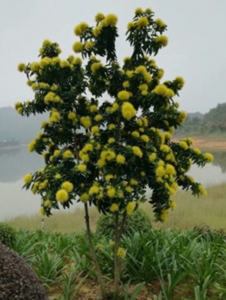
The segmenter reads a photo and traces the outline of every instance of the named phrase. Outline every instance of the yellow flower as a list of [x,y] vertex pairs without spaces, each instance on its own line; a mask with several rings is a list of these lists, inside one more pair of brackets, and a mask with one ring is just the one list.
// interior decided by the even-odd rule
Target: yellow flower
[[157,78],[160,79],[162,78],[164,74],[164,70],[163,69],[159,69],[157,72]]
[[125,258],[126,254],[126,250],[124,248],[120,247],[119,246],[117,253],[117,257],[118,255],[121,259]]
[[162,166],[158,166],[156,170],[155,171],[156,177],[160,177],[160,178],[164,176],[166,172],[165,171],[164,167]]
[[150,8],[148,8],[144,11],[148,14],[152,13],[152,9]]
[[76,65],[81,65],[82,63],[82,59],[80,57],[76,57],[73,61],[73,64]]
[[109,145],[110,144],[115,142],[115,139],[113,138],[109,138],[108,141]]
[[114,175],[110,174],[108,174],[105,176],[105,180],[108,181],[110,181],[113,177],[114,179]]
[[163,222],[167,221],[168,217],[168,210],[164,209],[162,209],[161,213],[160,218]]
[[45,200],[44,203],[44,207],[49,207],[49,209],[52,205],[51,201],[49,200]]
[[32,140],[29,144],[28,146],[28,150],[29,152],[33,152],[35,148],[36,140]]
[[20,102],[16,102],[14,106],[15,108],[16,109],[17,109],[22,106],[22,103]]
[[40,208],[40,214],[44,216],[45,214],[45,210],[43,206]]
[[177,87],[180,89],[184,86],[185,82],[183,78],[179,76],[175,78],[175,80],[177,83]]
[[133,131],[131,134],[133,137],[138,138],[140,137],[140,133],[137,131]]
[[125,119],[130,120],[132,118],[136,115],[136,111],[132,104],[128,102],[124,102],[122,106],[122,114]]
[[113,203],[110,207],[110,211],[113,212],[117,212],[119,209],[118,205],[115,203]]
[[84,152],[93,151],[93,145],[91,143],[87,143],[89,144],[86,144],[82,150]]
[[112,130],[116,128],[116,125],[114,124],[109,124],[108,127],[109,130]]
[[105,26],[114,26],[112,27],[116,26],[118,19],[116,15],[112,14],[108,14],[104,19],[103,22]]
[[87,193],[83,193],[80,197],[80,200],[84,203],[86,203],[89,199],[89,195]]
[[130,182],[131,185],[138,185],[138,181],[134,179],[131,179]]
[[99,191],[99,190],[98,186],[92,186],[89,190],[89,195],[93,195],[98,193]]
[[124,156],[120,154],[119,153],[116,157],[116,162],[119,164],[124,164],[125,162],[125,156]]
[[81,117],[80,121],[83,126],[87,129],[91,127],[91,124],[92,126],[91,120],[89,116],[83,116],[85,117]]
[[16,109],[18,113],[18,114],[22,115],[23,111],[23,107],[20,107]]
[[114,102],[112,106],[112,107],[111,111],[114,112],[118,110],[119,106],[117,102]]
[[83,32],[84,34],[87,28],[88,28],[88,24],[84,22],[81,22],[81,23],[77,25],[74,29],[74,32],[76,36],[79,36],[83,34]]
[[63,59],[60,63],[60,67],[63,68],[69,67],[70,65],[68,61],[64,60]]
[[148,89],[148,85],[146,84],[143,84],[139,85],[139,90],[142,91],[147,91]]
[[166,164],[166,170],[165,168],[166,174],[175,175],[176,173],[174,166],[170,164]]
[[170,207],[173,211],[177,206],[177,205],[175,201],[170,201]]
[[143,27],[147,27],[149,25],[149,21],[148,21],[147,17],[140,17],[142,18],[138,19],[137,24],[138,26]]
[[203,156],[207,163],[209,163],[213,161],[213,155],[209,153],[205,153]]
[[132,150],[134,154],[135,155],[141,158],[143,155],[142,151],[141,150],[138,146],[134,146],[133,145]]
[[73,45],[73,49],[75,53],[77,53],[82,52],[83,48],[83,44],[80,42],[75,42]]
[[207,194],[206,190],[204,188],[200,183],[198,186],[198,189],[203,196],[206,196]]
[[102,24],[98,26],[93,29],[92,32],[95,37],[99,36],[101,32],[102,28],[102,25],[104,24]]
[[99,159],[97,162],[97,164],[99,168],[103,168],[103,167],[106,163],[104,159]]
[[56,157],[57,157],[61,154],[61,150],[55,150],[53,155]]
[[81,160],[84,162],[89,162],[89,155],[87,154],[82,154],[81,156]]
[[184,111],[180,111],[179,114],[178,121],[181,123],[183,123],[185,120],[187,116],[187,113]]
[[71,158],[75,158],[74,157],[73,153],[69,150],[65,150],[67,151],[64,151],[63,156],[63,158],[67,159]]
[[130,85],[129,81],[124,81],[123,83],[123,87],[126,88],[130,87]]
[[167,25],[160,19],[156,19],[155,22],[160,28],[164,27]]
[[74,187],[72,183],[68,181],[66,181],[62,183],[61,187],[67,191],[67,192],[71,192],[72,191]]
[[99,127],[98,126],[94,126],[91,128],[91,132],[94,134],[100,133],[99,132]]
[[142,14],[143,13],[143,9],[139,7],[135,9],[135,14],[138,15]]
[[130,93],[124,90],[119,92],[118,92],[117,96],[119,100],[123,100],[121,101],[128,100],[130,97]]
[[24,177],[24,182],[27,184],[31,182],[32,178],[32,174],[26,174]]
[[155,38],[155,42],[158,43],[159,43],[163,46],[167,46],[168,42],[168,38],[165,36],[158,36]]
[[76,114],[73,112],[69,112],[68,115],[68,119],[72,120],[76,119]]
[[154,93],[158,95],[159,95],[171,98],[173,95],[174,97],[174,92],[170,89],[168,89],[164,84],[160,84],[156,86],[152,91]]
[[201,152],[198,148],[194,148],[193,151],[194,153],[198,155],[202,153]]
[[87,170],[87,166],[84,164],[79,164],[78,166],[77,164],[77,169],[81,172],[85,172]]
[[89,108],[90,112],[93,113],[91,112],[96,112],[97,110],[97,106],[95,105],[91,105]]
[[97,13],[95,17],[95,21],[97,22],[101,22],[105,17],[103,13]]
[[98,122],[102,120],[103,119],[102,115],[98,114],[94,117],[94,119],[97,123]]
[[145,142],[147,142],[145,143],[149,142],[150,139],[149,138],[147,135],[141,135],[141,139]]
[[133,190],[131,186],[126,186],[125,189],[128,193],[132,193]]
[[171,138],[171,134],[172,133],[168,132],[163,133],[165,134],[165,139],[170,139]]
[[25,71],[26,69],[26,65],[24,63],[20,63],[18,66],[18,71],[21,72]]
[[134,26],[134,23],[133,22],[129,22],[127,25],[127,30],[131,30]]
[[135,208],[135,206],[136,206],[134,202],[129,202],[126,207],[126,211],[127,215],[131,215],[133,212]]
[[56,179],[61,179],[61,175],[57,173],[54,177]]
[[57,191],[56,196],[56,200],[60,202],[66,202],[69,198],[68,193],[65,189],[61,189]]
[[39,70],[40,66],[38,62],[33,62],[32,64],[31,62],[30,68],[32,72],[37,72]]
[[114,198],[114,197],[116,193],[116,191],[114,187],[109,187],[107,190],[107,194],[109,198]]
[[184,141],[180,141],[179,144],[179,146],[185,150],[188,149],[188,146],[186,142]]

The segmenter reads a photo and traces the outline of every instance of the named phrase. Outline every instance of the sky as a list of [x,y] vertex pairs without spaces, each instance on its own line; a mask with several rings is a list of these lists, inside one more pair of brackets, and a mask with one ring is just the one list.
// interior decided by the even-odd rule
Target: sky
[[84,21],[91,25],[95,25],[94,18],[97,12],[101,12],[105,14],[112,13],[116,14],[119,19],[118,25],[120,37],[117,42],[117,50],[119,61],[132,53],[130,47],[125,40],[126,24],[133,19],[135,8],[140,7],[144,9],[151,7],[155,14],[155,18],[160,18],[168,25],[168,29],[165,33],[169,39],[169,45],[162,49],[155,58],[158,66],[164,69],[165,73],[163,80],[172,80],[177,76],[182,76],[186,83],[179,97],[180,108],[188,112],[194,112],[199,111],[204,114],[219,103],[226,102],[226,17],[226,0],[142,0],[117,0],[113,1],[99,0],[39,0],[35,1],[29,0],[0,0],[0,107],[13,106],[16,101],[25,101],[33,99],[33,93],[26,84],[27,79],[25,75],[17,71],[17,65],[21,62],[29,63],[38,60],[38,53],[44,39],[48,39],[54,42],[58,42],[62,50],[61,57],[66,58],[73,53],[72,44],[79,39],[74,35],[73,29],[79,22]]

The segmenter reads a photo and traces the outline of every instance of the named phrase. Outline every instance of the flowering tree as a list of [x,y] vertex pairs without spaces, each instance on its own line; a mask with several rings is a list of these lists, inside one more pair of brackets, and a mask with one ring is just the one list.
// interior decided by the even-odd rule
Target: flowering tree
[[[178,110],[179,104],[172,99],[182,89],[184,82],[182,77],[160,83],[164,73],[163,69],[158,68],[152,56],[168,43],[168,38],[162,34],[168,26],[160,19],[154,20],[154,15],[151,9],[144,10],[137,8],[132,22],[128,24],[126,35],[133,54],[125,58],[121,67],[117,60],[115,42],[118,36],[117,17],[113,14],[105,15],[98,13],[95,18],[96,25],[92,27],[83,22],[76,26],[74,32],[81,39],[73,44],[74,53],[81,53],[81,57],[70,56],[65,60],[59,58],[60,49],[58,44],[45,40],[40,51],[40,60],[27,64],[19,63],[18,69],[28,77],[28,84],[34,92],[34,99],[30,102],[16,103],[15,107],[18,113],[26,116],[39,113],[49,112],[49,119],[41,125],[42,130],[28,146],[30,152],[34,151],[43,156],[45,161],[45,168],[32,174],[27,174],[24,178],[25,183],[24,187],[41,196],[42,200],[41,213],[50,216],[53,209],[68,208],[75,202],[84,202],[86,223],[90,249],[98,274],[98,279],[102,287],[102,279],[91,240],[88,208],[88,204],[96,206],[101,213],[109,212],[115,215],[115,293],[118,293],[120,274],[120,261],[125,255],[125,250],[120,247],[120,240],[125,220],[141,203],[146,201],[146,190],[148,186],[153,191],[149,200],[153,208],[157,220],[166,221],[169,209],[176,205],[172,198],[179,185],[186,190],[191,189],[194,195],[206,194],[203,187],[186,174],[193,163],[202,166],[213,160],[211,154],[202,154],[197,148],[191,148],[192,141],[189,137],[174,143],[171,139],[171,133],[185,121],[186,113]],[[107,94],[111,101],[100,101]]]

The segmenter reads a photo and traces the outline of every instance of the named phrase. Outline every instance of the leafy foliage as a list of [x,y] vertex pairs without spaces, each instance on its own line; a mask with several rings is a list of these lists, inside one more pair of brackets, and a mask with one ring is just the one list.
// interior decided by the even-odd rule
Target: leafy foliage
[[[142,232],[144,233],[151,230],[151,222],[149,216],[141,209],[137,209],[132,215],[127,218],[125,222],[124,227],[123,235],[128,236],[130,236],[136,232]],[[111,238],[113,237],[115,224],[114,221],[114,216],[111,214],[107,214],[105,215],[101,215],[97,222],[96,233],[97,235],[101,236],[105,236]]]
[[16,231],[9,225],[5,223],[0,223],[0,242],[9,247],[10,248],[14,248],[16,241]]

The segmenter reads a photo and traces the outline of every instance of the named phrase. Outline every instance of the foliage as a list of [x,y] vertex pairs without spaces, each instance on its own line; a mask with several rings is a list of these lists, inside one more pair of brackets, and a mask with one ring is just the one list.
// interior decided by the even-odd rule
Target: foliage
[[[97,16],[96,26],[92,27],[83,22],[75,27],[75,33],[81,40],[74,43],[73,50],[77,53],[81,53],[83,60],[79,57],[70,56],[65,61],[59,58],[60,49],[58,44],[45,40],[40,51],[41,60],[26,65],[22,63],[17,67],[29,78],[28,83],[34,92],[34,99],[30,102],[16,103],[15,107],[19,114],[27,116],[49,112],[49,119],[42,123],[42,130],[29,146],[29,151],[35,151],[43,156],[46,164],[43,170],[25,176],[25,187],[40,195],[43,200],[41,213],[49,216],[53,208],[58,209],[60,204],[66,209],[75,201],[88,202],[97,206],[100,212],[119,212],[130,214],[142,202],[146,200],[145,191],[147,186],[153,190],[150,201],[153,207],[157,220],[166,220],[168,208],[174,205],[171,197],[179,185],[184,189],[191,189],[194,195],[206,194],[200,183],[192,182],[186,174],[192,163],[202,166],[213,160],[211,154],[203,155],[190,147],[192,142],[189,138],[176,143],[171,142],[171,133],[182,124],[186,117],[186,113],[178,110],[179,104],[173,100],[174,95],[178,95],[184,84],[183,78],[177,76],[174,80],[161,83],[160,81],[164,73],[150,56],[156,55],[161,48],[167,45],[168,39],[162,33],[168,28],[162,20],[153,20],[154,14],[149,8],[145,11],[138,9],[132,22],[128,23],[127,39],[133,50],[130,57],[125,58],[121,68],[117,60],[115,41],[118,36],[117,17],[113,14]],[[106,93],[111,97],[112,101],[99,101]]]
[[16,231],[9,225],[5,223],[0,223],[0,242],[4,244],[10,248],[14,248],[16,241],[17,236],[16,235]]
[[[145,214],[145,211],[141,209],[137,209],[133,214],[126,219],[124,226],[123,235],[128,236],[132,235],[136,232],[145,232],[150,231],[151,227],[151,223],[150,218],[146,212]],[[108,214],[104,215],[101,215],[97,222],[96,229],[96,233],[101,236],[103,236],[103,235],[107,237],[112,238],[114,234],[114,219],[112,215],[113,214]]]
[[[153,295],[157,295],[161,292],[166,299],[173,299],[177,300],[185,298],[191,300],[195,299],[195,293],[207,294],[207,299],[225,299],[226,295],[225,284],[226,277],[225,246],[225,232],[219,232],[217,233],[207,228],[196,228],[188,231],[158,230],[152,230],[144,234],[137,233],[130,237],[123,238],[122,245],[127,251],[126,255],[123,261],[122,282],[125,286],[125,297],[131,294],[131,287],[145,281],[144,289],[142,289],[143,299],[154,298]],[[86,299],[85,288],[83,293],[78,291],[79,287],[78,281],[86,278],[83,282],[84,287],[89,287],[90,278],[94,279],[95,272],[89,252],[86,235],[84,234],[64,234],[64,235],[53,233],[30,232],[22,230],[18,232],[18,238],[23,246],[20,250],[21,255],[27,254],[22,250],[30,248],[30,252],[33,259],[28,259],[30,265],[33,267],[37,266],[37,262],[43,260],[42,264],[43,266],[46,258],[42,254],[42,249],[46,249],[46,253],[53,256],[60,257],[62,261],[66,262],[64,272],[56,273],[56,277],[53,280],[51,286],[47,288],[53,297],[55,293],[59,299],[60,297],[58,289],[60,285],[62,295],[71,294],[75,293],[77,295],[76,299]],[[113,246],[105,236],[100,237],[94,234],[93,239],[95,248],[97,249],[98,257],[102,259],[102,271],[109,287],[113,277],[113,260],[112,256]],[[40,269],[38,275],[44,284],[46,282],[45,275],[45,269]],[[92,284],[90,288],[95,299],[99,299]],[[71,276],[75,278],[74,285]],[[64,241],[59,244],[59,240]],[[63,251],[65,247],[68,251]]]

